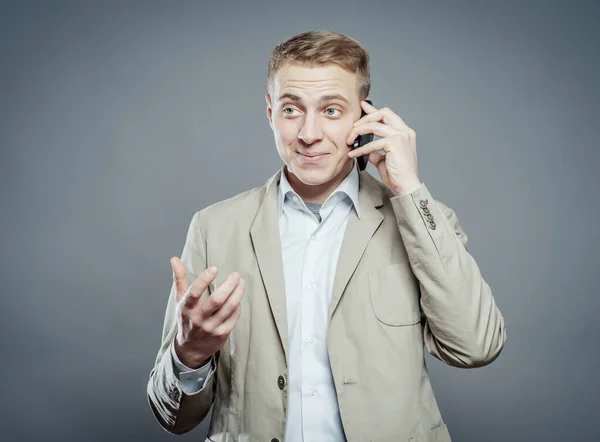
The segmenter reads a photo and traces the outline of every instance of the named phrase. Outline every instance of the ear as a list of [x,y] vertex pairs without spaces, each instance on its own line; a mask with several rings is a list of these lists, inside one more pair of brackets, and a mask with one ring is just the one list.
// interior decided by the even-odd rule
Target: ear
[[272,112],[272,105],[271,98],[269,93],[266,93],[265,98],[267,105],[266,114],[267,112],[267,118],[268,118],[271,129],[273,129]]

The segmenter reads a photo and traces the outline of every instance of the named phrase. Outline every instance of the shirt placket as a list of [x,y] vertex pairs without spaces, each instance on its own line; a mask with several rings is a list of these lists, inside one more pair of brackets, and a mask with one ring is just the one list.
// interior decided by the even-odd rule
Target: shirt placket
[[317,338],[320,334],[318,318],[313,314],[319,307],[319,303],[322,299],[323,281],[319,280],[320,271],[318,271],[319,251],[315,233],[318,227],[316,217],[307,210],[303,218],[303,229],[306,247],[303,260],[301,304],[302,312],[301,348],[302,380],[302,414],[304,433],[304,440],[317,440],[319,435],[317,431],[319,427],[319,422],[322,417],[320,411],[320,396],[317,372],[319,366],[318,357],[315,346]]

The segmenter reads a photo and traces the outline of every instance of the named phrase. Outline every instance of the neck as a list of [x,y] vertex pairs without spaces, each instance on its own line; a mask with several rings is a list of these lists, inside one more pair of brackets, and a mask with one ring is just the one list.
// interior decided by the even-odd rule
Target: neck
[[326,201],[329,196],[340,184],[348,175],[352,170],[354,166],[354,161],[351,161],[342,172],[337,175],[334,179],[320,185],[308,185],[300,181],[295,175],[288,172],[287,166],[284,167],[284,172],[290,185],[298,195],[302,198],[305,203],[322,204]]

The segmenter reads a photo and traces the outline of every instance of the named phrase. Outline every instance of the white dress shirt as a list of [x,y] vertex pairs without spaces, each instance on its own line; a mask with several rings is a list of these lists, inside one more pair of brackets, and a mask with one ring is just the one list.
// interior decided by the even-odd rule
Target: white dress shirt
[[[292,189],[282,167],[278,193],[279,223],[285,283],[289,344],[288,415],[285,442],[323,441],[341,442],[345,440],[328,354],[326,339],[330,301],[338,257],[348,219],[353,207],[360,218],[358,203],[359,177],[356,162],[352,170],[321,206],[314,204],[305,204],[301,197]],[[179,361],[172,345],[171,350],[175,372],[180,380],[184,393],[191,394],[200,390],[213,367],[212,360],[204,366],[195,370],[188,368]]]

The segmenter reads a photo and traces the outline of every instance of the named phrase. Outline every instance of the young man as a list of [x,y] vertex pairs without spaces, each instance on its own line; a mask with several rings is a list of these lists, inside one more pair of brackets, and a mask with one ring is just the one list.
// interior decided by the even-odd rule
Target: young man
[[[172,257],[174,280],[166,312],[161,345],[147,388],[149,403],[160,424],[170,433],[186,433],[202,421],[214,403],[209,441],[361,441],[450,441],[449,433],[438,410],[425,365],[423,348],[449,365],[466,368],[484,366],[497,358],[506,340],[503,318],[477,265],[466,249],[467,239],[453,210],[433,198],[418,176],[415,132],[389,108],[377,109],[365,102],[370,90],[369,56],[357,42],[341,33],[309,32],[294,36],[276,47],[271,55],[268,74],[267,114],[283,166],[266,184],[206,208],[194,214],[180,260]],[[355,166],[356,157],[366,155],[379,171],[383,184]],[[352,151],[355,137],[371,133],[381,138]]]

